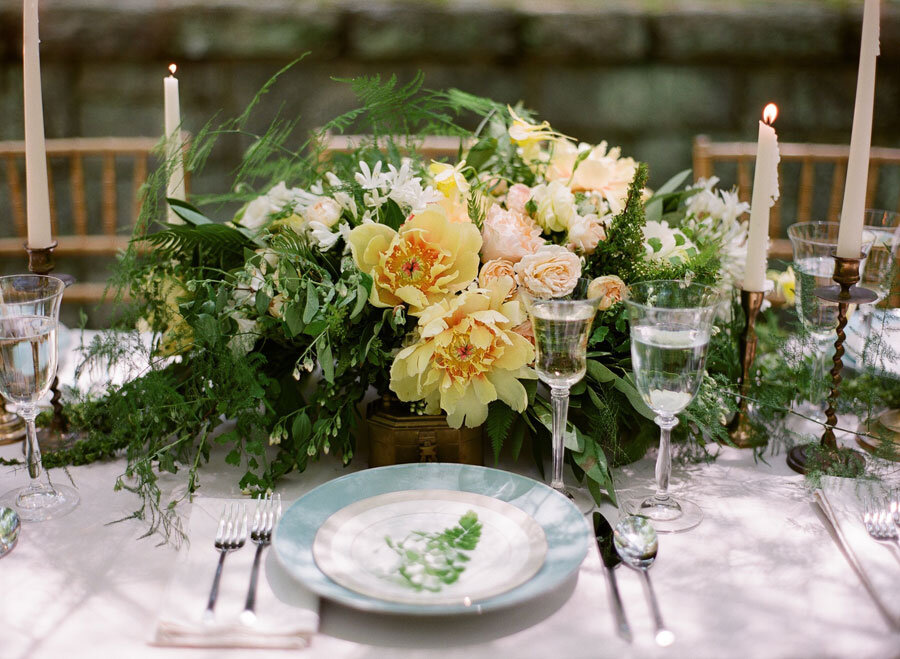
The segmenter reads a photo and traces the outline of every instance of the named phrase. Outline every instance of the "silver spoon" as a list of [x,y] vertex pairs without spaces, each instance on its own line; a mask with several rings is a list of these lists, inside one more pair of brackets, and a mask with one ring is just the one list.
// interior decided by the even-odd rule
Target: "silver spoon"
[[13,509],[5,507],[0,507],[0,557],[10,552],[16,544],[21,526],[19,517]]
[[640,572],[643,578],[646,592],[651,608],[654,619],[656,643],[662,647],[670,646],[675,640],[674,633],[665,627],[649,577],[648,570],[655,560],[658,549],[658,540],[656,532],[647,518],[639,516],[626,516],[619,521],[614,530],[614,542],[616,550],[626,564]]

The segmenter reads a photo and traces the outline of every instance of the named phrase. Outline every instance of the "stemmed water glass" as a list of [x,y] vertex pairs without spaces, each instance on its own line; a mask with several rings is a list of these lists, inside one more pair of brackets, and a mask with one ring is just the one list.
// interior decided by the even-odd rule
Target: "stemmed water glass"
[[0,498],[0,504],[14,507],[23,521],[41,521],[67,514],[77,505],[79,498],[74,489],[61,485],[51,485],[42,468],[41,455],[35,428],[38,401],[48,392],[56,375],[58,360],[57,332],[60,304],[65,286],[62,280],[54,277],[28,274],[0,277],[0,394],[17,407],[17,412],[26,422],[26,460],[31,482],[28,486],[8,492]]
[[656,466],[656,492],[653,496],[625,501],[628,512],[648,517],[657,532],[675,532],[688,530],[701,522],[703,513],[694,502],[672,497],[667,491],[671,469],[670,432],[678,423],[677,415],[689,405],[699,389],[704,372],[708,344],[718,299],[717,290],[705,285],[672,280],[656,280],[632,284],[626,303],[629,310],[632,364],[636,386],[643,400],[656,415],[655,421],[660,428],[660,446]]
[[[801,410],[824,421],[824,403],[820,405],[812,401],[825,400],[819,389],[825,383],[825,360],[828,344],[834,340],[838,313],[838,304],[823,301],[815,296],[815,288],[831,285],[834,271],[834,252],[837,246],[839,222],[805,222],[792,225],[788,228],[788,235],[792,243],[794,268],[796,274],[795,305],[800,322],[813,339],[814,343],[812,389],[809,393],[810,405]],[[861,250],[867,254],[874,238],[871,232],[864,231]],[[860,266],[865,273],[865,260]]]
[[536,353],[535,367],[539,378],[550,387],[552,410],[552,473],[550,487],[567,496],[584,512],[593,507],[593,500],[585,492],[568,490],[563,479],[564,438],[566,427],[570,388],[584,377],[586,370],[587,342],[595,314],[603,297],[589,297],[588,291],[590,279],[581,278],[572,293],[564,297],[552,298],[535,297],[520,289],[520,298],[524,303],[532,323]]

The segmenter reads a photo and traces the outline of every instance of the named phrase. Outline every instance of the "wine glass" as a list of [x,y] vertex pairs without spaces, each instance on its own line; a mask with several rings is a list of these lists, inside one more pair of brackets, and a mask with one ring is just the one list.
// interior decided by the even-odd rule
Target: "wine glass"
[[[836,222],[804,222],[788,226],[788,235],[792,243],[794,268],[796,274],[795,305],[800,322],[814,341],[812,388],[809,394],[810,402],[808,406],[801,406],[801,412],[824,422],[824,397],[818,389],[825,383],[825,362],[828,345],[834,340],[839,305],[818,299],[814,292],[816,288],[831,285],[834,271],[834,253],[837,243],[840,224]],[[862,252],[867,255],[874,238],[871,232],[863,231]],[[861,264],[861,270],[865,272],[865,258]],[[823,401],[820,405],[812,401]]]
[[47,477],[42,478],[42,462],[34,423],[38,412],[37,403],[49,390],[56,375],[58,360],[57,334],[59,310],[65,284],[56,277],[29,274],[0,277],[0,394],[17,407],[17,412],[26,422],[26,460],[31,482],[28,486],[8,492],[0,498],[0,504],[14,507],[22,521],[42,521],[67,514],[77,505],[79,498],[74,489],[61,485],[51,485]]
[[572,293],[564,297],[552,298],[543,298],[532,295],[520,288],[520,298],[524,303],[532,323],[536,353],[535,366],[539,379],[550,387],[552,410],[552,471],[550,487],[568,497],[584,512],[589,511],[594,505],[592,498],[583,491],[572,491],[565,486],[563,476],[564,436],[566,429],[570,388],[584,377],[586,370],[587,342],[595,314],[603,297],[589,297],[588,290],[591,279],[581,278]]
[[876,293],[881,301],[891,293],[893,281],[890,276],[895,266],[894,260],[900,241],[900,213],[891,211],[875,209],[867,209],[864,214],[864,227],[866,232],[872,235],[873,239],[866,261],[866,266],[862,276],[862,285]]
[[656,415],[655,421],[661,430],[659,452],[656,465],[656,493],[649,497],[626,501],[625,506],[631,513],[648,517],[657,532],[675,532],[688,530],[701,522],[703,514],[698,505],[686,500],[677,500],[667,493],[671,468],[670,432],[678,423],[677,414],[683,411],[695,397],[704,374],[707,349],[718,300],[717,290],[709,286],[672,280],[655,280],[631,284],[626,302],[630,319],[632,365],[636,386],[643,400]]

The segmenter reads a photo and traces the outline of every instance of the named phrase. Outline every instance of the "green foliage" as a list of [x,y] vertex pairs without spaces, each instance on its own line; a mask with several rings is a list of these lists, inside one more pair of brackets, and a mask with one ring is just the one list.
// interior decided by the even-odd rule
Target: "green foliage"
[[398,543],[386,535],[385,543],[400,556],[400,564],[398,568],[399,582],[417,591],[439,592],[444,586],[456,582],[470,560],[467,553],[475,549],[481,537],[482,525],[475,512],[470,510],[459,519],[458,525],[446,529],[439,533],[429,533],[415,530]]
[[625,206],[622,212],[614,217],[607,231],[607,240],[600,243],[594,253],[586,260],[584,268],[585,275],[591,278],[604,275],[617,275],[627,283],[631,283],[641,274],[639,264],[644,263],[644,247],[643,228],[646,222],[642,195],[648,176],[648,169],[645,163],[639,163],[629,189]]

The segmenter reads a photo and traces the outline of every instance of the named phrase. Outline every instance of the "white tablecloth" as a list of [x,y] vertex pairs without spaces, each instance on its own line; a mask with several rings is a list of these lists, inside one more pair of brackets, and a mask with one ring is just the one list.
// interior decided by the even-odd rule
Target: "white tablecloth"
[[[321,608],[321,630],[305,653],[310,659],[529,657],[832,657],[900,657],[900,635],[890,632],[820,520],[800,477],[788,469],[781,454],[767,457],[768,464],[754,462],[751,452],[725,448],[716,463],[675,468],[671,490],[688,495],[705,510],[702,525],[684,534],[660,536],[659,558],[651,573],[666,622],[676,635],[675,645],[665,650],[654,647],[649,612],[637,574],[621,566],[617,571],[623,601],[636,638],[631,646],[617,637],[596,549],[593,545],[576,579],[541,600],[505,612],[435,620],[416,620],[357,612],[325,601]],[[138,502],[131,493],[111,491],[124,465],[123,460],[69,469],[83,500],[75,512],[62,519],[24,526],[17,547],[0,561],[0,658],[116,657],[145,658],[248,656],[286,656],[284,651],[233,651],[160,648],[148,644],[177,553],[173,546],[158,546],[158,537],[142,538],[147,526],[140,519],[108,524],[131,514]],[[324,481],[348,472],[332,459],[288,477],[280,488],[287,503]],[[200,497],[238,496],[236,473],[217,454],[201,474]],[[621,497],[650,486],[654,463],[648,458],[615,473]],[[28,481],[23,469],[0,468],[0,488],[4,491]],[[161,481],[166,491],[184,485],[181,475],[164,475]],[[0,447],[2,457],[21,455],[20,445]],[[51,473],[58,482],[68,479],[61,469]],[[526,459],[515,468],[534,474]],[[360,455],[351,469],[364,468],[364,455]],[[210,576],[216,565],[211,551]]]

